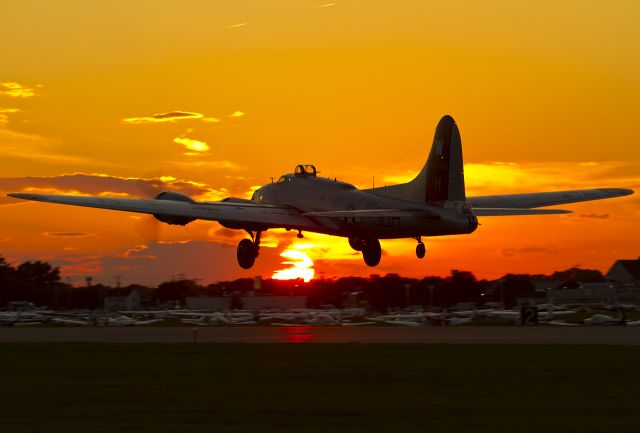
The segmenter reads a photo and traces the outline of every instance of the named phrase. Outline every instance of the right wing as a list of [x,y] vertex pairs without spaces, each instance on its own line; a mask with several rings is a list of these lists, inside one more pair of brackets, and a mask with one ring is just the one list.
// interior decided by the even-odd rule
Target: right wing
[[473,213],[477,216],[507,216],[530,215],[538,215],[561,214],[571,213],[573,211],[558,209],[539,209],[517,208],[477,208],[473,207]]
[[287,228],[311,230],[321,228],[327,228],[325,224],[321,225],[312,219],[291,208],[249,203],[225,202],[199,202],[193,203],[169,200],[115,198],[80,196],[15,193],[7,195],[16,198],[37,201],[78,206],[150,214],[181,217],[196,219],[230,222],[241,227],[245,225],[249,226],[262,225],[271,228]]
[[527,209],[579,202],[617,197],[633,194],[633,190],[617,188],[603,188],[599,189],[575,190],[568,191],[548,192],[521,194],[500,195],[473,197],[468,197],[467,201],[471,202],[475,212],[477,208]]

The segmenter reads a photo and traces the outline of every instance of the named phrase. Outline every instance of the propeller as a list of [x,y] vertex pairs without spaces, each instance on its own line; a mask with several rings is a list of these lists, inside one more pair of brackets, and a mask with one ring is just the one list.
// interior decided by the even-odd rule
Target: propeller
[[[155,243],[159,241],[161,228],[161,223],[152,215],[144,214],[134,223],[133,227],[135,231],[140,237],[146,241]],[[155,172],[148,173],[142,178],[137,181],[137,187],[141,198],[155,199],[160,192],[164,182],[160,181],[161,171],[153,171]]]

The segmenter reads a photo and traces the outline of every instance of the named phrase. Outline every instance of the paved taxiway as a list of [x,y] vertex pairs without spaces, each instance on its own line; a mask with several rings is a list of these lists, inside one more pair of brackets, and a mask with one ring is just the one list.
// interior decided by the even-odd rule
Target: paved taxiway
[[[440,343],[463,344],[595,344],[640,345],[640,327],[605,326],[601,327],[417,327],[357,327],[352,328],[336,327],[288,326],[284,327],[197,327],[197,342],[283,343],[416,343],[427,344]],[[192,342],[194,338],[194,329],[189,327],[124,327],[72,328],[58,327],[24,328],[7,327],[0,329],[0,342],[117,342],[162,343]]]

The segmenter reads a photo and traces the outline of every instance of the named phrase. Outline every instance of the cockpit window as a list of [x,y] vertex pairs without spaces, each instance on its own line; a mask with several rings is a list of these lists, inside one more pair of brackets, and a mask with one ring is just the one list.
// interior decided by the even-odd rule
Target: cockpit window
[[295,171],[295,175],[298,177],[305,177],[307,176],[316,177],[317,171],[314,165],[303,165],[301,164],[296,166]]
[[281,176],[278,181],[277,183],[283,183],[288,181],[288,180],[285,176]]

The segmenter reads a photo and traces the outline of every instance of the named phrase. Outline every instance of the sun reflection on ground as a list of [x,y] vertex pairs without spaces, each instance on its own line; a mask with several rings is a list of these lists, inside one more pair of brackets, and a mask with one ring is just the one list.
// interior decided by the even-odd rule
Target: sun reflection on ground
[[282,328],[284,332],[284,338],[287,343],[310,343],[315,341],[315,334],[310,326],[287,326]]

